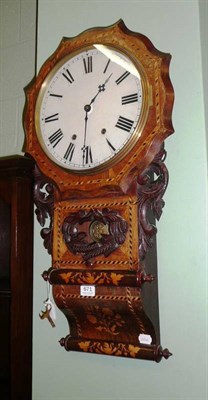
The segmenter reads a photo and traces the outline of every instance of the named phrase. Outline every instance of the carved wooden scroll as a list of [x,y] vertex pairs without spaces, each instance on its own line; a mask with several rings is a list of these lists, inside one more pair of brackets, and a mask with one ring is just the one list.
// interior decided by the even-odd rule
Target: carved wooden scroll
[[88,262],[88,266],[90,260],[102,254],[107,257],[125,241],[126,235],[128,228],[128,223],[120,216],[118,212],[107,208],[102,209],[91,209],[90,211],[82,210],[71,214],[65,218],[62,228],[63,235],[68,248],[73,254],[81,253],[84,261]]
[[164,201],[162,198],[164,194],[168,184],[168,171],[164,163],[166,156],[166,152],[163,145],[161,149],[147,169],[137,178],[138,186],[138,196],[139,218],[139,251],[140,259],[143,260],[148,250],[152,245],[154,236],[157,232],[156,226],[148,220],[151,213],[155,219],[159,220],[161,216],[164,205]]
[[[35,211],[37,219],[40,224],[43,228],[41,231],[41,236],[44,241],[44,246],[47,250],[50,255],[52,252],[52,241],[53,219],[53,213],[54,195],[54,191],[55,187],[53,183],[49,182],[47,177],[42,174],[37,165],[35,165],[34,172],[34,179],[35,183],[34,186],[34,202],[36,206],[36,210]],[[44,227],[47,221],[49,218],[49,227]]]

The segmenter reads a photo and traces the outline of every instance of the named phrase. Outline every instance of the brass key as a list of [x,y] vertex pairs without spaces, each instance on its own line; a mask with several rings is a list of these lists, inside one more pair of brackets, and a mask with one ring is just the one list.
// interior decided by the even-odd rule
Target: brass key
[[50,315],[50,313],[52,306],[50,304],[46,304],[45,307],[45,311],[41,311],[42,314],[39,314],[39,316],[42,320],[43,319],[47,318],[50,323],[52,327],[55,327],[55,324]]

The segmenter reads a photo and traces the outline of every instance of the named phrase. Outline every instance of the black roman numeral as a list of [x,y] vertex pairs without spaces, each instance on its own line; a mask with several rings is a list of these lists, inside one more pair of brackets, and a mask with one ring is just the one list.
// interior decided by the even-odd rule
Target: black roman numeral
[[50,136],[49,137],[48,139],[51,145],[53,145],[53,147],[54,149],[63,137],[64,136],[62,131],[60,130],[62,129],[59,129]]
[[75,145],[74,144],[70,142],[70,143],[64,155],[64,159],[66,160],[70,159],[68,160],[71,161],[74,153],[75,147]]
[[135,94],[127,95],[122,97],[122,105],[133,103],[138,101],[138,95],[136,92]]
[[104,73],[106,73],[107,70],[111,60],[109,59],[107,63],[103,72]]
[[123,117],[121,116],[119,116],[118,123],[117,121],[116,127],[128,132],[130,132],[132,127],[134,123],[135,122],[131,120]]
[[93,72],[92,71],[92,56],[88,56],[86,60],[86,58],[83,58],[84,68],[86,74],[89,73]]
[[83,153],[83,160],[84,164],[88,164],[93,163],[92,153],[91,148],[90,146],[86,146]]
[[107,143],[112,150],[115,151],[116,151],[116,150],[110,141],[106,138]]
[[45,123],[46,123],[58,120],[59,119],[58,115],[60,114],[57,113],[55,114],[54,114],[45,118]]
[[126,79],[130,74],[130,72],[127,71],[124,73],[115,81],[118,86],[124,79]]
[[68,69],[65,69],[67,70],[63,73],[62,74],[65,79],[71,84],[74,82],[74,79],[72,75]]
[[52,93],[48,94],[52,97],[62,98],[64,96],[62,95]]

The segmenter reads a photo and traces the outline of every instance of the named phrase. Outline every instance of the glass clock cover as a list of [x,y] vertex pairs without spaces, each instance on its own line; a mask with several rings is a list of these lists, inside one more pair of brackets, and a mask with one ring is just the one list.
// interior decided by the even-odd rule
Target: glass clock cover
[[54,67],[44,81],[36,103],[35,116],[36,130],[42,147],[50,159],[63,168],[78,172],[103,169],[121,158],[133,145],[138,138],[144,118],[144,83],[142,77],[142,70],[126,55],[116,48],[100,45],[94,45],[64,58]]

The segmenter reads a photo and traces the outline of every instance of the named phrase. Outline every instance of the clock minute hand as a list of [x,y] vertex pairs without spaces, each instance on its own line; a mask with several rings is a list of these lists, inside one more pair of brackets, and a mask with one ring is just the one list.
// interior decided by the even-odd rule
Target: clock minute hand
[[84,143],[82,148],[83,154],[82,156],[83,160],[83,166],[84,164],[85,157],[86,145],[87,129],[88,117],[88,113],[91,109],[91,106],[89,105],[85,105],[84,109],[85,111],[85,121],[84,136]]
[[111,73],[104,83],[105,86],[106,84],[110,79],[113,74],[114,73]]
[[110,79],[113,73],[112,72],[106,80],[105,80],[104,84],[98,86],[98,91],[96,95],[93,98],[90,103],[85,105],[84,107],[85,113],[85,120],[84,137],[84,143],[82,149],[83,153],[82,157],[83,161],[83,166],[85,162],[86,145],[87,131],[88,118],[88,114],[91,110],[91,106],[94,102],[100,92],[105,90],[105,86]]

